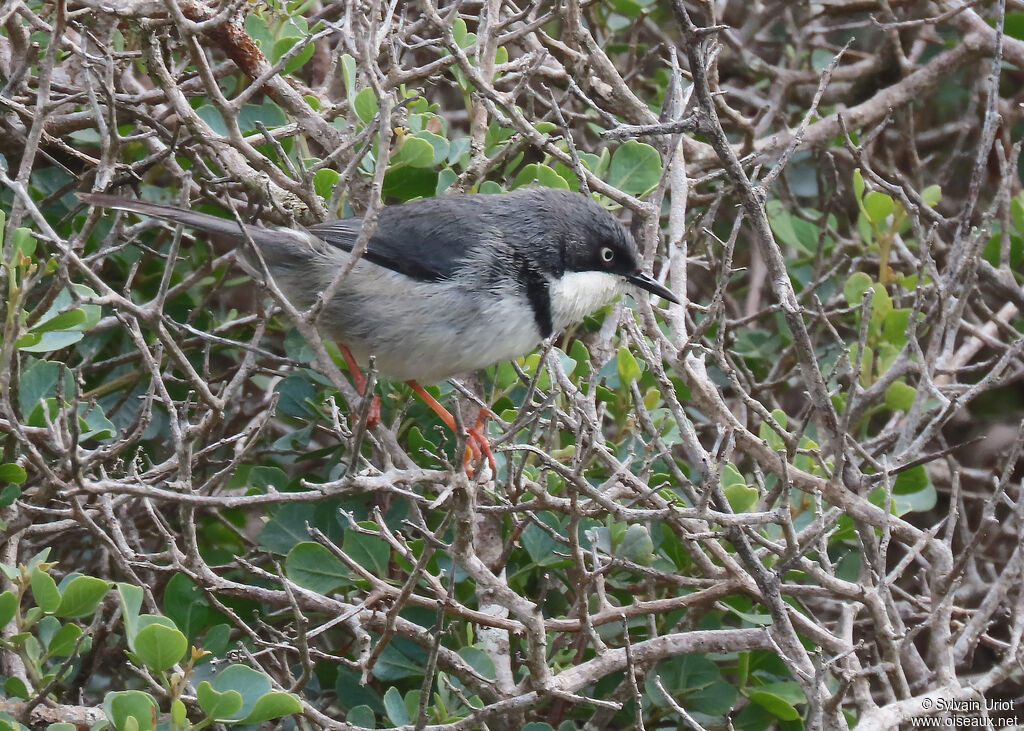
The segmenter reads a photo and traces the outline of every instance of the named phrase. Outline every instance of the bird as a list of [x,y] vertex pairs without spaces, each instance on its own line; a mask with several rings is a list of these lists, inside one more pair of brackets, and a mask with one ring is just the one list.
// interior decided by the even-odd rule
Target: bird
[[[542,341],[579,323],[633,286],[679,305],[674,292],[643,271],[637,244],[622,223],[589,195],[561,189],[530,187],[499,194],[449,194],[382,207],[364,253],[320,313],[318,324],[322,333],[337,342],[361,395],[366,384],[360,369],[372,359],[382,378],[406,382],[454,432],[454,417],[421,386],[518,358],[536,349]],[[78,193],[84,203],[161,219],[231,239],[238,247],[251,240],[280,290],[298,310],[309,309],[350,260],[363,224],[362,217],[350,217],[302,227],[258,226],[174,206],[101,193]],[[489,442],[481,432],[482,415],[468,434],[466,463],[484,453],[496,473]]]

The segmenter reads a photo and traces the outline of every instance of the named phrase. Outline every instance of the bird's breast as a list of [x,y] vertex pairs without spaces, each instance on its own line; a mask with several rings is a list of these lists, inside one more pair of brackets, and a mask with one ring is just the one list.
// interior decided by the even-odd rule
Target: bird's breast
[[607,304],[625,291],[625,282],[622,277],[604,272],[590,271],[586,272],[566,272],[560,278],[552,279],[549,283],[553,325],[556,332],[581,322],[588,315]]

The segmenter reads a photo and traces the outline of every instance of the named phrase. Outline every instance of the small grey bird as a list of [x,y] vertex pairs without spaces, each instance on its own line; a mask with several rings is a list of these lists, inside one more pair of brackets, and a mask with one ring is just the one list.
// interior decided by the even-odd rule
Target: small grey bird
[[[501,195],[449,195],[383,207],[367,249],[319,317],[320,330],[348,348],[358,363],[365,364],[372,354],[380,374],[389,379],[407,381],[423,394],[416,381],[432,383],[520,356],[536,348],[542,340],[577,323],[633,285],[678,304],[673,292],[642,272],[638,250],[630,234],[616,218],[587,195],[561,190],[529,187]],[[358,217],[331,221],[300,229],[246,225],[243,232],[236,221],[169,206],[90,192],[78,196],[87,203],[151,216],[244,241],[248,236],[258,248],[277,285],[298,309],[307,309],[349,261],[363,221]],[[451,425],[451,415],[438,412]]]

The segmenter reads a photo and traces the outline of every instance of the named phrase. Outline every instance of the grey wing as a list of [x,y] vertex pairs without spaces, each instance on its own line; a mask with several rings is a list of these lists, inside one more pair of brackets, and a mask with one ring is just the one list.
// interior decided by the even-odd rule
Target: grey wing
[[[364,259],[419,281],[437,281],[455,278],[470,259],[481,254],[479,243],[486,236],[495,234],[481,231],[476,227],[467,225],[467,221],[473,220],[472,211],[463,209],[471,202],[453,197],[422,200],[381,209],[377,225],[367,247]],[[329,244],[347,251],[352,251],[362,225],[362,218],[349,218],[311,226],[309,231]]]

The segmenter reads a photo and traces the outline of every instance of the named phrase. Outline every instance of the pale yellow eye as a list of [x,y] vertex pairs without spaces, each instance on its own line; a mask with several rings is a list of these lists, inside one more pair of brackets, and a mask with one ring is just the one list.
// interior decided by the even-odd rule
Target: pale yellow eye
[[614,257],[614,253],[612,249],[608,247],[603,247],[600,252],[601,257],[604,262],[611,262]]

